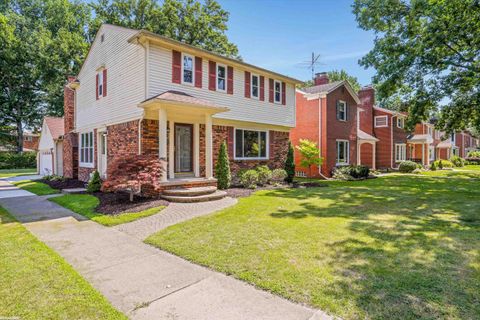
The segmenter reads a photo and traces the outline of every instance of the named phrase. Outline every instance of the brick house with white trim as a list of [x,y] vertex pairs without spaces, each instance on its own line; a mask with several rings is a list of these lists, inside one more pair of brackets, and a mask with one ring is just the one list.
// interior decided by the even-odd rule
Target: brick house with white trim
[[183,184],[215,184],[214,168],[221,143],[226,140],[232,170],[235,174],[240,168],[250,168],[266,163],[271,169],[283,167],[286,156],[290,130],[295,126],[295,86],[298,80],[233,59],[229,58],[143,30],[136,30],[105,24],[100,28],[78,75],[70,79],[65,88],[65,102],[64,175],[87,181],[94,170],[98,170],[103,178],[114,184],[120,181],[121,168],[131,168],[134,161],[159,160],[162,171],[155,186],[155,192],[160,192],[164,186]]

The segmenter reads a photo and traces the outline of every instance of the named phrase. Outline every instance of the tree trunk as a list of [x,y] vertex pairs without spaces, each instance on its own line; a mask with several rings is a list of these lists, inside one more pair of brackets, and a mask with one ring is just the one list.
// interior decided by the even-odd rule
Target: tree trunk
[[17,121],[17,125],[16,123],[17,129],[17,142],[16,140],[17,148],[17,153],[22,153],[23,151],[23,126],[21,121]]

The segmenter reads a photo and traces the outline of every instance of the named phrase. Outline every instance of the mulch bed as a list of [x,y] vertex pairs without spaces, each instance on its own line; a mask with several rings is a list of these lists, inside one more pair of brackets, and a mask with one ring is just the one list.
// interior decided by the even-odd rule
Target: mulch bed
[[76,179],[69,179],[67,178],[63,180],[46,180],[42,179],[38,180],[38,181],[48,185],[52,188],[62,190],[60,189],[79,188],[84,188],[85,186],[85,182],[80,181]]
[[112,193],[108,193],[99,192],[92,194],[99,199],[100,203],[96,208],[95,211],[100,213],[107,214],[116,214],[130,212],[137,212],[145,210],[151,208],[161,206],[168,206],[169,202],[161,199],[142,197],[143,196],[134,195],[133,202],[130,202],[128,193],[120,192]]

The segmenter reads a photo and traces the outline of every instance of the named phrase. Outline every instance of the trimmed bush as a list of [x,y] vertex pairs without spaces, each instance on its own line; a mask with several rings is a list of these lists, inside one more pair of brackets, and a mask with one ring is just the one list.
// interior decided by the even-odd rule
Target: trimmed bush
[[21,153],[7,152],[0,152],[0,169],[16,169],[31,168],[35,168],[37,164],[36,156],[36,152],[25,152]]
[[466,156],[469,158],[480,158],[480,151],[469,151],[468,155]]
[[251,169],[246,171],[240,176],[240,180],[241,184],[244,188],[255,189],[257,186],[259,179],[259,175],[257,171]]
[[285,171],[287,174],[287,178],[286,176],[285,181],[288,183],[292,183],[295,175],[295,171],[294,154],[294,150],[292,145],[289,141],[287,157],[285,163]]
[[464,167],[465,163],[465,160],[462,158],[457,156],[453,156],[448,160],[456,167]]
[[348,180],[363,179],[368,177],[370,173],[370,171],[369,167],[361,165],[356,166],[354,165],[350,165],[348,166],[344,166],[335,168],[333,173],[333,177],[336,179],[343,180]]
[[100,191],[101,189],[101,184],[102,182],[98,171],[94,171],[94,172],[87,186],[87,192],[91,193]]
[[280,184],[284,182],[287,178],[287,172],[283,169],[275,169],[272,171],[272,175],[271,180],[276,184]]
[[215,168],[215,175],[217,179],[217,185],[219,189],[229,189],[231,182],[231,175],[228,155],[227,150],[226,142],[224,141],[220,147],[218,159]]
[[418,168],[412,171],[414,172],[411,173],[416,174],[420,174],[423,170],[419,168]]
[[418,164],[412,161],[402,161],[399,166],[399,171],[403,173],[411,173],[416,169],[418,169]]
[[437,166],[435,161],[431,164],[430,169],[432,171],[436,171],[437,170]]
[[272,177],[272,172],[269,168],[268,166],[264,165],[257,167],[256,170],[258,173],[258,184],[262,186],[263,186],[269,183]]
[[443,170],[441,169],[448,168],[452,168],[454,167],[453,163],[447,160],[438,160],[434,162],[438,169]]

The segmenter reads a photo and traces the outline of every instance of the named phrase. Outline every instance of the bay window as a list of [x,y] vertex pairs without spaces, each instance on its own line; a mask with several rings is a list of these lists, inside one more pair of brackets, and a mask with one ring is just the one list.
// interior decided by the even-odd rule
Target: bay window
[[246,130],[242,129],[236,129],[235,132],[234,148],[235,152],[235,159],[267,159],[267,152],[268,138],[267,131]]

